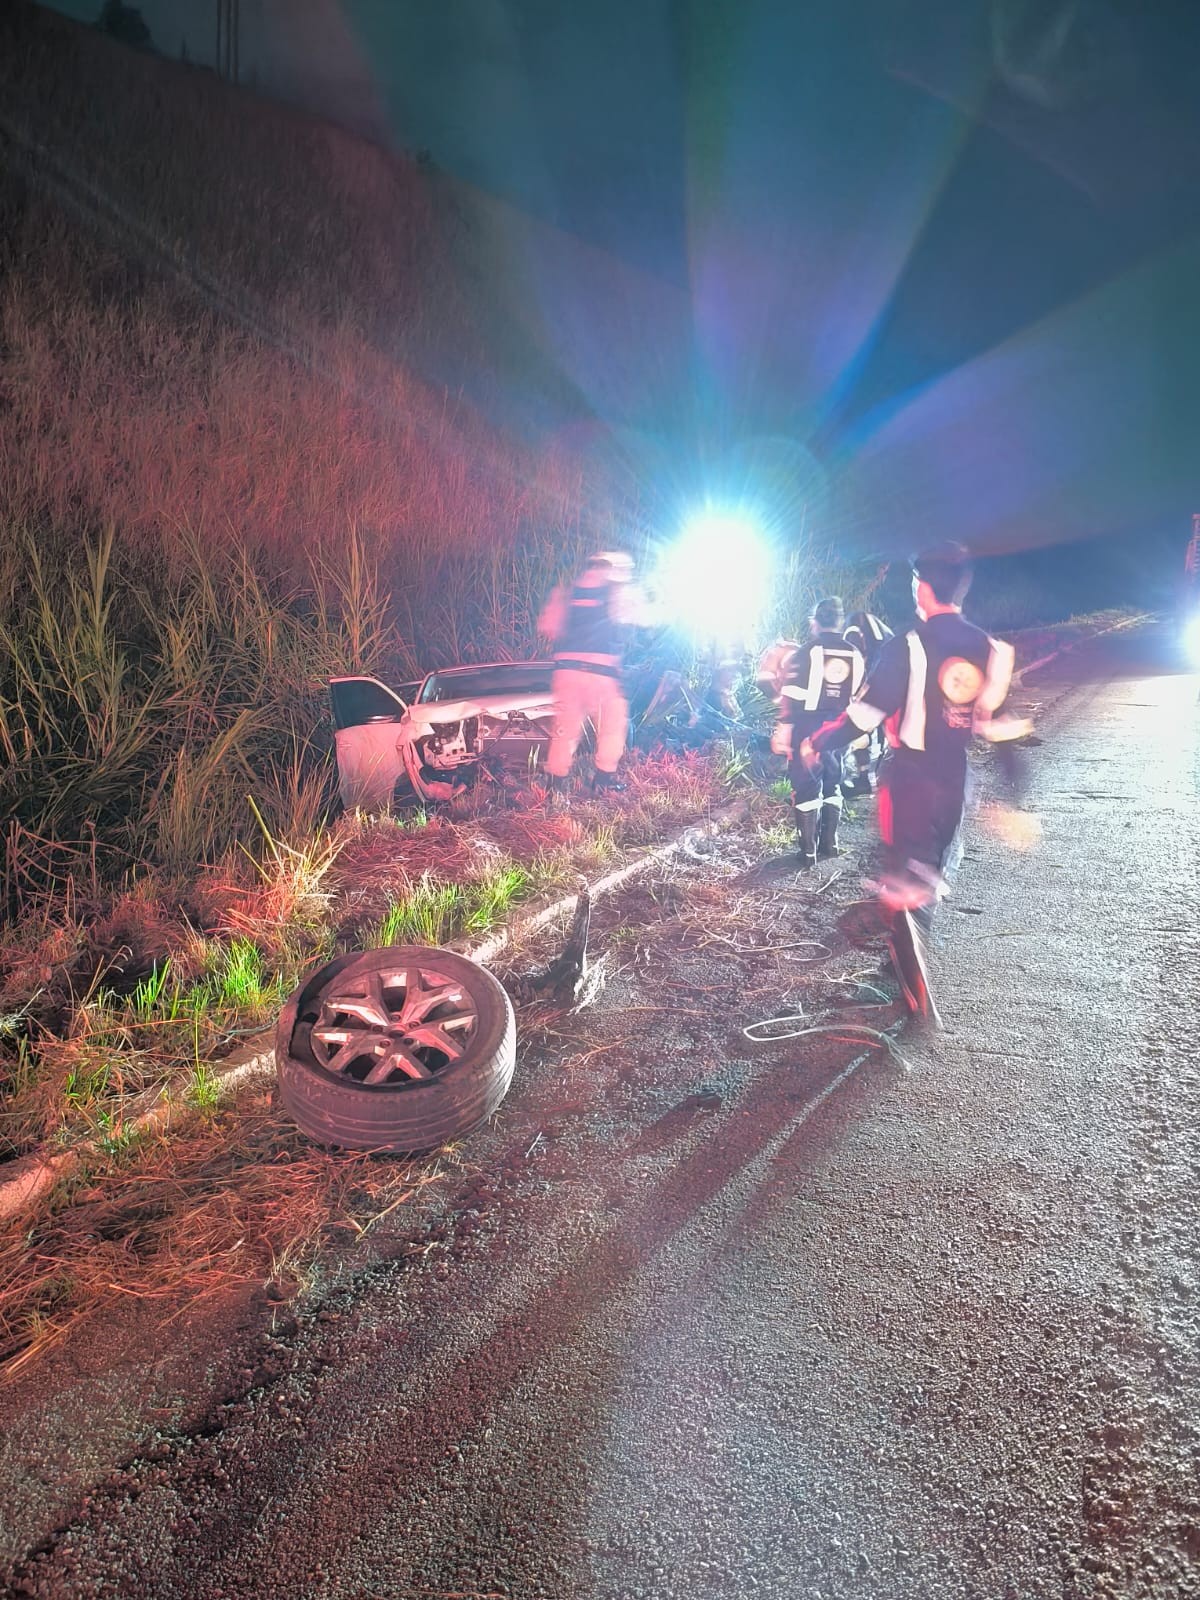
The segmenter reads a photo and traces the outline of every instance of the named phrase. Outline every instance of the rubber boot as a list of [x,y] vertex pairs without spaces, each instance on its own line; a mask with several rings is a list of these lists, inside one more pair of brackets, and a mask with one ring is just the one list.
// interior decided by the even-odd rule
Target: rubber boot
[[839,854],[838,839],[838,827],[841,819],[842,809],[840,805],[826,803],[821,807],[820,816],[817,855],[823,858],[835,857]]
[[909,911],[897,911],[892,914],[888,940],[893,966],[900,983],[907,1008],[914,1018],[934,1028],[941,1028],[941,1020],[931,991],[920,931]]
[[625,791],[626,786],[615,773],[604,772],[597,770],[593,778],[592,788],[594,793],[620,793]]
[[814,809],[801,810],[797,808],[795,814],[799,840],[800,867],[806,869],[815,867],[818,827],[818,812]]
[[854,797],[870,796],[875,790],[875,785],[870,766],[870,752],[862,752],[866,759],[862,762],[856,762],[854,774],[850,782],[844,785],[844,792]]

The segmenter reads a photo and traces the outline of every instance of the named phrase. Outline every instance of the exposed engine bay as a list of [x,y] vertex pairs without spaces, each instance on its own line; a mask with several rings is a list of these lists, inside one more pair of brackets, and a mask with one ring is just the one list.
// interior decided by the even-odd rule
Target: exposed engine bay
[[511,781],[520,770],[531,772],[543,760],[551,729],[550,715],[532,716],[518,708],[505,713],[476,714],[435,724],[430,730],[401,743],[400,751],[412,786],[418,793],[432,800],[447,801],[475,786],[485,776],[497,782]]
[[447,724],[436,728],[428,735],[415,741],[415,747],[421,764],[436,772],[454,771],[464,764],[477,761],[483,753],[479,717],[469,717],[459,722]]

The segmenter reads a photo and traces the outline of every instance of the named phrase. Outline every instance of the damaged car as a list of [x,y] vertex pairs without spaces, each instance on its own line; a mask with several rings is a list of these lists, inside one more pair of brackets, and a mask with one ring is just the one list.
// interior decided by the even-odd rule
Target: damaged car
[[391,688],[372,676],[345,676],[329,680],[340,791],[344,806],[371,809],[410,799],[425,803],[448,802],[486,777],[503,781],[536,775],[545,758],[553,726],[551,691],[553,662],[529,661],[453,667],[430,672],[420,683]]

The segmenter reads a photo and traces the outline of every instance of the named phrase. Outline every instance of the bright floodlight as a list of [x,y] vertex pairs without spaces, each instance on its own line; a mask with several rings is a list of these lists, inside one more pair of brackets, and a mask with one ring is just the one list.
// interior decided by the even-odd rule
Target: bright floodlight
[[664,552],[659,568],[659,594],[672,617],[698,641],[734,645],[754,637],[768,606],[772,562],[770,550],[756,521],[744,512],[708,508],[689,518],[676,542]]
[[1184,648],[1188,659],[1192,666],[1200,668],[1200,606],[1185,620],[1183,631],[1183,638]]

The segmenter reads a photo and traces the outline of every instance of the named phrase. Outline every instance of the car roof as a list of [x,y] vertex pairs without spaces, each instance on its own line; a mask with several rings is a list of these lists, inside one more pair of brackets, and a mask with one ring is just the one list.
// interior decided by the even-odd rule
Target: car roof
[[555,664],[552,660],[522,660],[516,661],[492,662],[458,666],[431,670],[426,676],[450,676],[494,670],[502,668],[553,668]]

